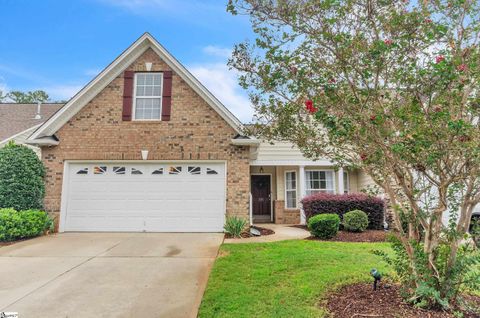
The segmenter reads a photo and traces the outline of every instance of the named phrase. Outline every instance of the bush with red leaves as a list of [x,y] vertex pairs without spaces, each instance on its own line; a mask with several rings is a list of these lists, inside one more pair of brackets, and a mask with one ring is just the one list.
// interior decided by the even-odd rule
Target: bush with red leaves
[[379,230],[383,229],[385,204],[384,200],[377,197],[369,196],[363,193],[343,194],[318,193],[305,197],[302,201],[303,209],[304,209],[307,220],[311,217],[318,214],[332,213],[337,214],[343,219],[343,215],[348,212],[355,210],[361,210],[367,214],[369,221],[368,229],[374,229]]

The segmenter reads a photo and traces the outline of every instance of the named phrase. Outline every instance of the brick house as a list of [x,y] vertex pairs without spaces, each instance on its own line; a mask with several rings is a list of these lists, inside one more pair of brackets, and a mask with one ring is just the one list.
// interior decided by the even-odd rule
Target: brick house
[[237,215],[253,222],[304,223],[299,202],[303,196],[320,191],[336,193],[357,192],[372,182],[362,171],[338,169],[328,160],[312,161],[306,158],[291,144],[280,142],[273,145],[242,135],[242,123],[223,105],[166,50],[150,34],[145,33],[59,110],[30,135],[27,142],[41,148],[43,161],[47,168],[45,208],[56,215],[60,231],[102,231],[215,232],[222,231],[226,216]]

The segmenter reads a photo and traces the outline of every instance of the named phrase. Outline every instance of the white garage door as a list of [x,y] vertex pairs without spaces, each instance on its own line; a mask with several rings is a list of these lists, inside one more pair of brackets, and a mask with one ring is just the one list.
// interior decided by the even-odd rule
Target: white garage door
[[69,164],[64,197],[66,201],[62,213],[62,225],[64,231],[113,231],[168,232],[221,232],[224,224],[226,188],[224,163],[129,163],[94,163],[90,164],[74,163]]

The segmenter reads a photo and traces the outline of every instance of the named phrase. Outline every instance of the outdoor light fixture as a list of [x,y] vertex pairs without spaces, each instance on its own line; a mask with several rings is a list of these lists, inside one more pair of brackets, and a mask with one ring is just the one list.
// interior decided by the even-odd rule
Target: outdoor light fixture
[[141,154],[142,160],[147,160],[149,151],[147,150],[141,150]]
[[376,270],[378,269],[373,268],[370,272],[371,276],[374,278],[373,290],[376,290],[377,288],[377,282],[378,284],[381,280],[381,273]]
[[264,171],[263,166],[261,166],[259,170],[260,173],[263,173]]

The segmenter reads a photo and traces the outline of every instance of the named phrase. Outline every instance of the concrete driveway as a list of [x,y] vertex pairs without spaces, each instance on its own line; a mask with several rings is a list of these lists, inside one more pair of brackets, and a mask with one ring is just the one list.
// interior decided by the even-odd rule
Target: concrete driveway
[[207,282],[209,273],[223,238],[221,234],[159,233],[66,233],[35,239],[0,248],[0,311],[18,312],[21,318],[38,317],[195,317]]

